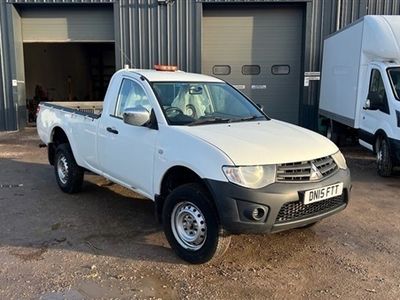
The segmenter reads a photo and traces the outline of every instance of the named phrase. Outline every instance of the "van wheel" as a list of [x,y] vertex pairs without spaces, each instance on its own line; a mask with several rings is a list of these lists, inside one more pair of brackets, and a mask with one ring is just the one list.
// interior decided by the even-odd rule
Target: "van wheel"
[[391,176],[393,168],[392,160],[391,158],[390,151],[390,147],[388,141],[385,137],[382,137],[378,139],[376,149],[376,155],[377,171],[380,176],[385,177]]
[[81,190],[84,176],[84,170],[78,166],[73,156],[73,154],[69,144],[60,144],[56,149],[54,164],[55,174],[57,182],[61,190],[66,193],[75,193]]
[[164,230],[167,239],[172,248],[181,259],[193,264],[201,264],[222,257],[228,248],[230,243],[230,236],[221,236],[219,223],[216,210],[207,191],[199,184],[194,183],[190,183],[181,186],[173,190],[166,198],[162,214]]
[[339,134],[337,129],[335,125],[334,127],[334,122],[331,120],[329,120],[327,126],[326,137],[330,140],[337,145],[339,145],[340,141]]

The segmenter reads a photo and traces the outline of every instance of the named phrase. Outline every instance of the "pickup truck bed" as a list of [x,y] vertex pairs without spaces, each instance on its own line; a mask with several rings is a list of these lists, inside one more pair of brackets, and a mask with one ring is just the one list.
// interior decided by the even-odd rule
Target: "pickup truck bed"
[[103,102],[99,101],[95,101],[79,102],[76,101],[72,102],[60,101],[58,102],[42,102],[41,105],[50,108],[52,108],[66,112],[78,114],[80,115],[98,119],[101,115],[103,108]]

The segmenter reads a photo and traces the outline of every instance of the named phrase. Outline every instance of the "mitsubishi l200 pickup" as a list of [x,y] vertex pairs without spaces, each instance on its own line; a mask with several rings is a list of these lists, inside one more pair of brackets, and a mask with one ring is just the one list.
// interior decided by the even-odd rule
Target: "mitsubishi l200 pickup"
[[167,240],[178,256],[191,263],[203,263],[222,255],[228,247],[231,234],[246,233],[271,233],[289,229],[310,226],[322,219],[343,210],[348,204],[351,188],[350,173],[343,155],[333,143],[321,135],[294,125],[269,118],[257,105],[229,84],[214,77],[177,71],[172,68],[160,66],[155,70],[122,69],[113,75],[103,102],[46,102],[40,104],[37,121],[37,130],[42,141],[47,145],[49,162],[54,166],[56,180],[62,192],[75,193],[81,189],[85,171],[89,170],[155,201],[156,215],[162,223]]

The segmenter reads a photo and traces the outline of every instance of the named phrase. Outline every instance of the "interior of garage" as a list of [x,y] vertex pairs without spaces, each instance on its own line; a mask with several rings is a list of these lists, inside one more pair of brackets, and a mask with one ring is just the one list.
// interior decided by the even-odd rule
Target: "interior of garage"
[[115,51],[113,43],[23,43],[26,95],[29,115],[28,122],[34,122],[37,104],[41,101],[102,101],[104,97],[109,81],[112,75],[115,71]]

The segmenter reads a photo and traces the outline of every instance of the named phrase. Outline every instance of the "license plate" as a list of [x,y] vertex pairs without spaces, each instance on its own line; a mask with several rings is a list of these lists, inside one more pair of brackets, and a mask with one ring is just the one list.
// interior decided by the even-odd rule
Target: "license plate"
[[328,186],[327,186],[320,188],[307,191],[305,191],[304,196],[304,204],[306,205],[312,203],[313,203],[324,200],[330,198],[342,195],[343,189],[343,183],[338,183]]

